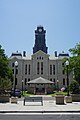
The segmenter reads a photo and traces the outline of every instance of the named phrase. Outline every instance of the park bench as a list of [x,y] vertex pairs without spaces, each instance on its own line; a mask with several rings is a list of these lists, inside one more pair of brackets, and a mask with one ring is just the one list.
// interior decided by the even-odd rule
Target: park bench
[[42,97],[24,97],[24,104],[25,106],[25,102],[41,102],[41,105],[43,105],[43,101]]

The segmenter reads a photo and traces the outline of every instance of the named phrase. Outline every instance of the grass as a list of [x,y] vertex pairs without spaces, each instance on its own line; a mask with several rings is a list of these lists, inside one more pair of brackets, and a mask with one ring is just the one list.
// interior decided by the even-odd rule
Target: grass
[[[67,92],[58,91],[60,92],[55,91],[51,94],[46,94],[49,95],[53,96],[58,95],[62,95],[66,96],[67,94]],[[22,95],[22,91],[21,94],[22,96],[29,96],[34,95],[35,94],[30,94],[26,91],[23,91],[23,95]]]
[[34,94],[30,94],[26,91],[23,91],[23,95],[22,95],[22,91],[21,94],[22,96],[29,96],[33,95]]
[[67,92],[58,91],[60,92],[54,91],[55,92],[51,94],[47,94],[53,96],[58,95],[62,95],[66,96],[67,94]]

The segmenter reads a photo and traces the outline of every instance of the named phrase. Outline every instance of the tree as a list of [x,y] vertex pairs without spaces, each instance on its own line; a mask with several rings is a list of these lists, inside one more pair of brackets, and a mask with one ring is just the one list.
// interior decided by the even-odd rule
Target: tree
[[69,60],[71,61],[70,62],[71,69],[74,73],[74,79],[78,81],[79,85],[80,83],[80,43],[77,43],[75,47],[76,48],[73,48],[69,49],[69,50],[72,55],[72,58],[71,56]]
[[79,83],[75,80],[73,80],[70,85],[70,90],[72,93],[73,94],[78,94],[79,92]]
[[9,61],[6,55],[5,54],[4,48],[3,50],[1,44],[0,46],[0,89],[4,89],[2,90],[9,88],[9,85],[11,85],[11,81],[13,80],[12,71],[9,67]]

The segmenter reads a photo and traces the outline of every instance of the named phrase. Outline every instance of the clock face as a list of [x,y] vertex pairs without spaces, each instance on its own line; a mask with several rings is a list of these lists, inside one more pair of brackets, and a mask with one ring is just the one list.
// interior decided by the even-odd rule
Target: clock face
[[40,28],[39,31],[40,32],[43,30]]

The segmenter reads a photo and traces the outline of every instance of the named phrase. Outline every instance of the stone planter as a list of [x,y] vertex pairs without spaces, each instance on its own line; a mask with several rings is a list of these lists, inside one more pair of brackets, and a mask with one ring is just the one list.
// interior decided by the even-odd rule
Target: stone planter
[[64,96],[62,95],[58,95],[54,97],[56,98],[56,104],[62,104],[60,105],[64,104]]
[[73,94],[71,95],[72,97],[72,102],[80,102],[80,94]]
[[16,97],[11,97],[10,99],[10,103],[16,103],[17,105],[18,98]]
[[6,95],[1,95],[0,98],[0,102],[2,103],[9,102],[9,100],[10,96]]
[[66,103],[72,103],[72,96],[65,96],[65,99]]

